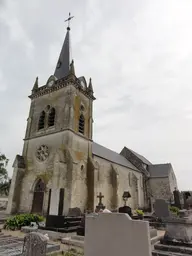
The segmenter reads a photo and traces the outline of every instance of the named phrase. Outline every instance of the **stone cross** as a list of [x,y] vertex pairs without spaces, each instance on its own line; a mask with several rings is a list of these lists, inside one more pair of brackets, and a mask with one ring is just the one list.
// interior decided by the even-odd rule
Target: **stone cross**
[[24,242],[22,256],[46,256],[47,239],[43,234],[36,232],[32,232],[28,234],[27,234],[24,239]]
[[99,198],[99,205],[102,205],[102,198],[104,198],[104,197],[101,192],[100,192],[98,196],[96,197]]

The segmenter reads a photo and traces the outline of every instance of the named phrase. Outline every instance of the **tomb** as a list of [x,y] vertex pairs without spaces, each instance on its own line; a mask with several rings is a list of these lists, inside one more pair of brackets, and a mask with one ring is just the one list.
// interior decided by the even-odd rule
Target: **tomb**
[[84,256],[98,256],[96,255],[104,256],[108,255],[112,256],[123,255],[140,256],[138,255],[147,256],[151,256],[151,250],[150,237],[149,226],[147,222],[141,221],[136,221],[131,219],[127,214],[119,213],[108,213],[102,214],[95,215],[88,215],[86,219],[85,233]]
[[76,207],[77,208],[69,208],[69,211],[66,217],[63,215],[64,207],[64,189],[62,188],[60,189],[50,189],[49,192],[48,207],[46,221],[45,226],[39,225],[39,229],[47,230],[65,233],[72,232],[76,232],[78,228],[81,221],[82,216],[80,209]]
[[160,240],[160,242],[154,245],[154,249],[155,249],[152,253],[153,256],[159,256],[180,255],[178,256],[187,255],[192,255],[192,210],[181,210],[179,214],[179,217],[173,217],[166,221],[166,229],[164,237]]
[[[106,229],[104,232],[102,227],[101,230],[101,236],[103,237],[103,241],[105,236],[109,236],[111,238],[111,242],[114,236],[114,243],[116,242],[117,238],[122,239],[125,234],[123,234],[123,232],[128,232],[124,229],[129,228],[127,229],[131,230],[133,224],[134,227],[137,226],[136,222],[138,223],[138,229],[140,229],[143,224],[139,225],[144,221],[134,221],[134,219],[131,225],[130,222],[128,228],[126,225],[122,227],[122,223],[119,223],[119,220],[117,220],[117,224],[118,222],[120,226],[119,228],[123,228],[122,229],[122,234],[120,234],[120,230],[116,230],[108,226],[112,225],[111,222],[113,223],[112,219],[107,220],[105,224],[103,224]],[[81,234],[81,235],[72,236],[67,238],[62,238],[62,243],[66,244],[80,247],[84,248],[85,242],[88,235],[86,234],[87,230],[90,232],[92,232],[87,228],[87,224],[84,223],[86,232],[85,231],[85,236]],[[145,223],[146,227],[146,232],[144,241],[149,234],[149,238],[150,244],[154,244],[155,242],[159,241],[161,237],[157,235],[157,230],[152,228],[149,228],[148,222],[144,222]],[[101,215],[109,216],[110,215],[118,215],[126,216],[128,217],[128,221],[132,221],[129,216],[130,215],[118,213],[100,213],[98,214],[90,214],[86,216],[86,221],[90,219],[88,218],[93,218],[93,223],[95,219],[96,223],[97,223],[97,218],[103,218]],[[113,229],[113,235],[111,235],[111,229]],[[125,218],[125,223],[127,220],[127,218]],[[135,230],[135,232],[141,232],[136,230]],[[139,240],[141,237],[138,235]],[[93,234],[95,230],[92,230]],[[104,235],[102,235],[103,231],[104,233]],[[104,218],[108,218],[109,217],[104,217]],[[109,221],[109,223],[107,224],[108,220]],[[97,232],[99,233],[98,229]],[[137,240],[138,243],[138,238]]]
[[[21,238],[14,237],[10,235],[5,235],[2,233],[0,233],[0,256],[28,256],[28,255],[32,256],[36,255],[40,256],[47,255],[45,254],[33,254],[38,253],[38,249],[43,247],[42,246],[41,241],[45,241],[45,237],[41,237],[44,236],[36,232],[33,232],[29,234],[28,233],[25,239]],[[60,251],[60,245],[56,244],[52,244],[47,241],[46,242],[46,247],[44,243],[45,249],[45,253],[49,253],[56,252]],[[29,251],[35,246],[35,242],[37,245],[34,252],[34,253]]]

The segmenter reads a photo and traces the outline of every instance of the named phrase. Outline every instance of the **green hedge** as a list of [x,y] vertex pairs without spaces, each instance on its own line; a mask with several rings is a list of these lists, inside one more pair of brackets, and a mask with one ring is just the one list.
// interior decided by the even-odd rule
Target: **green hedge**
[[36,214],[18,214],[20,215],[16,215],[7,219],[4,225],[4,229],[14,230],[18,230],[21,229],[22,226],[29,226],[31,222],[42,222],[44,219],[45,218],[41,216]]

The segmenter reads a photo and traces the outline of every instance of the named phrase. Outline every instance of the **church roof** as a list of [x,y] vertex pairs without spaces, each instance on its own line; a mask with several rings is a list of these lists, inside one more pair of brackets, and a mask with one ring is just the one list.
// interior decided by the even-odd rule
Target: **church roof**
[[68,74],[69,76],[70,64],[70,29],[68,26],[67,31],[63,45],[61,51],[57,64],[54,75],[57,79],[60,79],[66,77]]
[[93,154],[94,155],[107,160],[114,163],[121,165],[134,170],[139,171],[135,166],[124,157],[121,155],[101,145],[94,142],[93,142],[92,146],[92,150]]
[[165,163],[167,164],[160,164],[150,165],[148,166],[148,170],[150,174],[151,177],[153,178],[157,178],[168,177],[172,169],[172,165],[169,163]]
[[129,150],[137,157],[144,163],[148,165],[149,165],[153,164],[143,156],[130,149],[126,147],[128,150]]

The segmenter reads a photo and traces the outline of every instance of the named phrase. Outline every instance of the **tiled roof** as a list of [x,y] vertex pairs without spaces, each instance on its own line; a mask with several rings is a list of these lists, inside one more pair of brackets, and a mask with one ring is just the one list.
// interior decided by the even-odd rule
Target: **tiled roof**
[[134,165],[121,155],[101,145],[94,142],[93,141],[92,148],[93,155],[97,156],[112,162],[129,168],[134,170],[139,171]]

